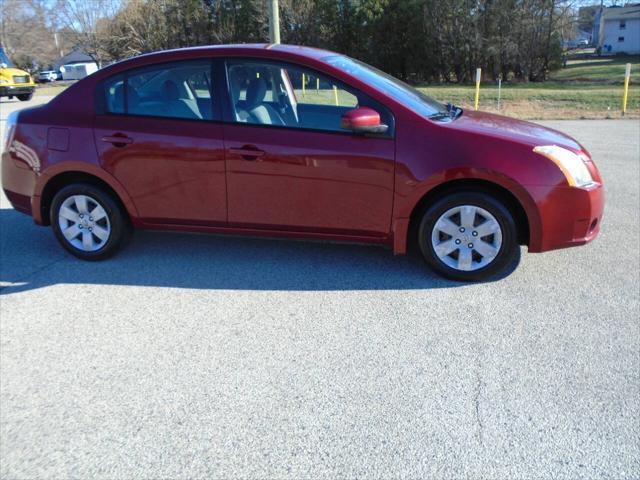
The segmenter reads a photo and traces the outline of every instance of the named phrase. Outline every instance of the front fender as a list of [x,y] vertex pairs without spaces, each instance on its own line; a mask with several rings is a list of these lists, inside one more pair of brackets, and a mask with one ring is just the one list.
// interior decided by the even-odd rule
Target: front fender
[[[427,196],[431,194],[437,189],[446,189],[465,182],[480,182],[497,186],[510,192],[521,205],[526,215],[529,228],[529,249],[536,250],[540,248],[541,236],[541,220],[535,199],[528,190],[513,179],[500,172],[470,167],[457,167],[435,173],[424,180],[414,184],[410,190],[396,188],[396,196],[394,200],[394,219],[392,229],[394,250],[394,254],[402,254],[406,253],[410,220],[418,204]],[[405,194],[399,193],[404,190]]]

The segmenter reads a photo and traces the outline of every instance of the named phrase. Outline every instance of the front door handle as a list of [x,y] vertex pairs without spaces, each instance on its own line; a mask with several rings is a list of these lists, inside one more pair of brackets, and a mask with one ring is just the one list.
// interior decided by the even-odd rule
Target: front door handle
[[133,143],[133,139],[123,134],[115,134],[111,136],[106,136],[102,137],[102,141],[105,142],[110,143],[117,147],[123,147],[129,144]]
[[230,154],[242,156],[241,157],[246,160],[255,160],[260,157],[263,157],[266,153],[265,151],[261,150],[256,147],[252,145],[246,145],[239,148],[230,148],[229,151]]

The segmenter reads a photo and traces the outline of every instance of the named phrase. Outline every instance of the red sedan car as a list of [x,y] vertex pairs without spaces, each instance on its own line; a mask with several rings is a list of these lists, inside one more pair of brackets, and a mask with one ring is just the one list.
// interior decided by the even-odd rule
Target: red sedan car
[[51,225],[62,246],[81,259],[96,260],[108,257],[123,245],[133,228],[287,236],[374,243],[390,246],[395,254],[405,254],[410,243],[416,242],[429,265],[442,275],[459,280],[483,280],[500,274],[517,258],[520,244],[535,252],[585,244],[598,235],[603,209],[602,179],[588,152],[571,137],[535,124],[441,104],[400,81],[347,56],[317,49],[282,45],[239,45],[183,49],[144,55],[114,64],[76,83],[46,105],[10,114],[2,167],[3,189],[16,210],[31,215],[38,225]]

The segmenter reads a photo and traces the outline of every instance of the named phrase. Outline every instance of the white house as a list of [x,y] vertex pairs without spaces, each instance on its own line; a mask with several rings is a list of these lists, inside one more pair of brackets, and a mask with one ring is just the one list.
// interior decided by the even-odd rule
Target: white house
[[77,49],[58,60],[54,66],[55,70],[61,72],[63,80],[76,80],[81,79],[94,72],[99,68],[92,58],[80,49]]
[[94,72],[98,70],[97,64],[94,62],[89,62],[85,63],[75,63],[60,65],[59,70],[62,75],[62,80],[78,80],[84,78]]
[[598,44],[603,54],[612,53],[619,53],[636,54],[640,53],[640,3],[632,5],[628,5],[624,7],[613,7],[605,9],[600,18],[600,26],[598,38]]

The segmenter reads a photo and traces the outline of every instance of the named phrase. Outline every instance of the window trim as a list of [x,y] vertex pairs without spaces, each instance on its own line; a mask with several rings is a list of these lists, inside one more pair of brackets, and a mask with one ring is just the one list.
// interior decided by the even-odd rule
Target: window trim
[[[394,140],[396,136],[396,117],[392,109],[388,105],[357,88],[321,70],[302,64],[298,64],[290,61],[256,57],[214,57],[189,58],[182,60],[165,61],[132,68],[115,73],[99,81],[96,85],[94,95],[95,115],[174,121],[178,121],[243,126],[254,128],[263,128],[338,135],[344,136]],[[345,86],[367,97],[386,110],[391,120],[389,127],[391,133],[379,134],[365,134],[352,132],[347,130],[343,131],[303,127],[295,127],[237,122],[233,117],[229,98],[230,92],[227,63],[238,61],[254,61],[260,63],[269,63],[277,65],[288,65],[294,68],[307,69],[329,78],[337,84]],[[128,113],[128,78],[131,73],[148,69],[153,69],[163,65],[169,65],[177,63],[198,61],[209,62],[211,71],[210,95],[212,96],[212,119],[200,119],[134,114]],[[122,76],[124,91],[124,113],[110,112],[106,109],[107,99],[104,87],[107,82],[118,76]],[[220,99],[217,103],[214,98]]]
[[[216,65],[215,59],[210,57],[203,57],[199,58],[191,58],[180,60],[167,61],[131,68],[127,70],[116,73],[98,82],[95,93],[96,115],[119,116],[124,116],[130,118],[145,118],[178,121],[222,123],[222,113],[221,102],[214,101],[218,93],[216,86],[217,82],[215,81]],[[129,113],[128,108],[128,93],[129,77],[145,70],[154,70],[165,65],[173,65],[181,63],[201,63],[205,66],[208,62],[211,80],[211,84],[209,87],[209,92],[211,99],[211,119],[203,118],[189,118],[166,116],[139,114]],[[107,106],[108,101],[106,92],[104,87],[106,83],[120,76],[123,78],[124,113],[112,112],[108,111]]]
[[[276,129],[290,131],[297,131],[313,133],[335,134],[344,136],[394,140],[396,135],[395,126],[396,123],[393,111],[390,107],[357,88],[327,73],[312,67],[302,64],[297,64],[289,61],[266,58],[237,56],[239,57],[226,57],[219,59],[224,68],[219,69],[224,75],[224,94],[220,104],[224,107],[222,119],[225,124],[236,126],[242,126],[256,128]],[[345,90],[352,94],[352,90],[368,98],[379,105],[386,110],[391,120],[389,127],[389,133],[379,134],[357,133],[347,130],[343,131],[304,127],[297,127],[282,125],[275,125],[238,122],[234,117],[230,100],[229,64],[237,63],[238,62],[254,62],[262,64],[272,64],[276,66],[291,66],[292,68],[307,69],[322,76],[326,77],[339,86],[346,86]],[[359,95],[355,95],[357,99]]]

